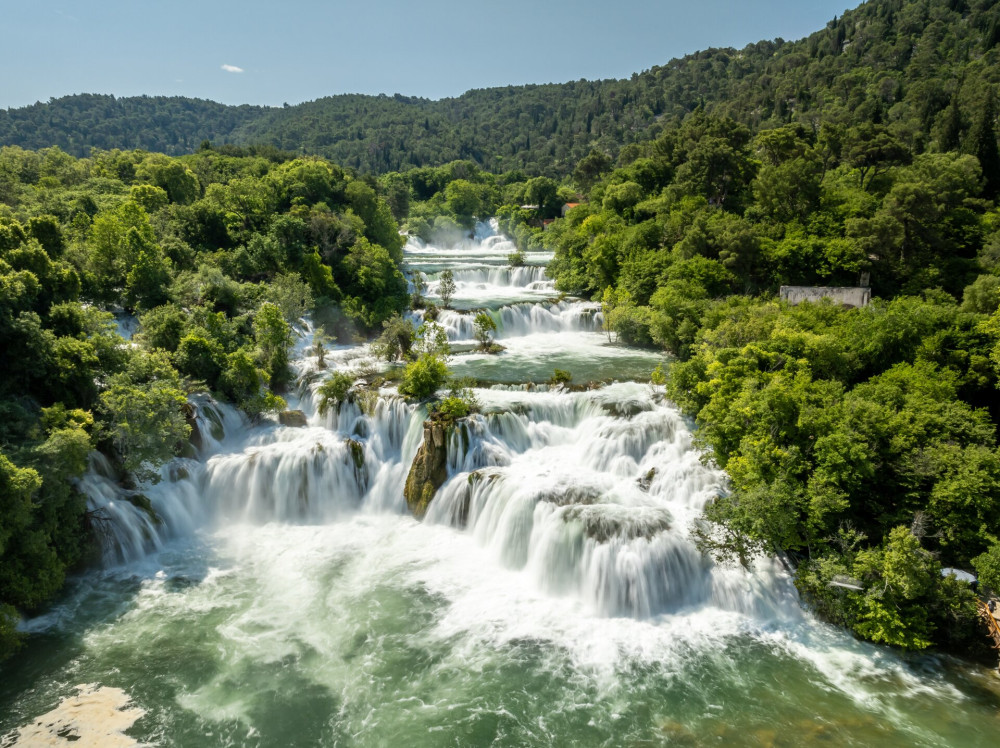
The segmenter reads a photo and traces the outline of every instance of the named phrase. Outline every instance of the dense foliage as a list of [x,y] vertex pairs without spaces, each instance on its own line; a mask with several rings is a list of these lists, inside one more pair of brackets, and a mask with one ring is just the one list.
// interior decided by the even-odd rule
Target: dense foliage
[[[86,470],[92,449],[110,457],[125,485],[158,480],[158,467],[177,453],[192,431],[188,394],[207,389],[255,416],[284,406],[280,394],[289,382],[288,358],[293,324],[310,309],[347,337],[374,328],[409,304],[407,285],[399,269],[402,241],[388,205],[368,183],[323,160],[203,150],[181,159],[140,151],[95,151],[89,158],[76,159],[55,147],[32,152],[10,147],[0,149],[0,351],[0,635],[0,658],[17,644],[13,623],[18,612],[35,612],[59,590],[66,573],[93,553],[102,518],[89,512],[74,482]],[[116,331],[115,315],[124,322],[137,316],[141,325],[130,345]]]
[[135,148],[175,155],[191,153],[204,141],[229,142],[235,129],[264,114],[266,108],[254,106],[228,106],[211,101],[180,97],[146,96],[117,98],[109,95],[80,94],[51,99],[47,102],[0,112],[0,144],[35,149],[57,146],[71,155],[88,156],[91,148],[110,150]]

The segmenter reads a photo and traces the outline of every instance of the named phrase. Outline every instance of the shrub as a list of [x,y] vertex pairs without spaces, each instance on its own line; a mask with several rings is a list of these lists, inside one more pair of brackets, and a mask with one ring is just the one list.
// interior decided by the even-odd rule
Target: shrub
[[665,385],[667,381],[667,375],[663,368],[663,364],[660,362],[651,374],[650,380],[653,385]]
[[331,407],[335,407],[339,411],[340,404],[347,398],[354,381],[352,377],[343,372],[335,372],[320,385],[316,392],[320,397],[318,409],[321,415],[325,416]]
[[461,397],[452,396],[448,396],[439,401],[434,409],[434,415],[443,420],[454,420],[468,416],[471,411],[470,403]]
[[420,400],[430,398],[444,383],[448,375],[447,367],[442,359],[431,353],[424,353],[418,359],[407,366],[398,389],[401,394],[411,399]]
[[569,385],[572,381],[572,374],[568,371],[556,368],[552,376],[549,381],[549,385]]

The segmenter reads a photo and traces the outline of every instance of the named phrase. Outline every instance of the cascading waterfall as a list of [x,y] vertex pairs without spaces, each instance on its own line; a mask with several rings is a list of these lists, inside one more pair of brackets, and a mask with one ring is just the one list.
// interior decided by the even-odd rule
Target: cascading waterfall
[[448,447],[450,477],[429,509],[427,521],[467,527],[481,543],[492,548],[506,566],[527,571],[539,587],[552,594],[578,594],[602,615],[643,617],[705,604],[756,616],[785,616],[797,614],[793,590],[772,565],[762,561],[756,574],[715,569],[695,548],[687,529],[706,503],[724,487],[724,475],[703,465],[681,418],[650,386],[631,384],[584,393],[487,391],[477,393],[489,410],[453,432]]
[[[643,617],[708,603],[748,614],[775,615],[797,609],[786,581],[765,563],[755,575],[717,570],[697,551],[687,533],[704,503],[723,488],[723,474],[703,466],[679,414],[649,385],[619,384],[593,392],[478,390],[487,414],[472,417],[451,435],[448,453],[450,477],[431,506],[427,521],[465,527],[509,568],[522,569],[548,594],[576,594],[602,615]],[[270,421],[252,429],[233,409],[202,396],[192,399],[198,459],[179,459],[164,469],[161,482],[138,493],[118,489],[101,457],[81,483],[95,513],[109,526],[108,559],[122,563],[161,548],[168,537],[218,522],[326,524],[362,511],[405,512],[401,488],[418,446],[425,412],[388,390],[351,398],[320,416],[314,393],[324,375],[310,355],[311,326],[300,328],[296,369],[301,384],[294,402],[307,413],[307,427],[287,427]],[[550,303],[519,303],[492,310],[502,340],[539,334],[600,331],[601,315],[595,304],[568,300]],[[473,335],[472,315],[443,310],[437,319],[453,341],[470,340]],[[540,275],[536,268],[492,268],[484,277],[519,286]],[[348,371],[359,362],[356,349],[331,353],[332,364]],[[481,243],[490,250],[507,249],[507,241],[494,235]],[[734,586],[754,589],[754,595],[735,595]]]
[[88,472],[78,481],[78,489],[86,496],[88,513],[102,546],[104,563],[114,565],[134,561],[163,547],[171,537],[191,534],[211,516],[201,495],[201,481],[205,468],[204,459],[242,441],[248,422],[237,410],[203,395],[195,395],[188,401],[193,411],[191,442],[195,456],[175,459],[160,471],[158,482],[135,490],[122,488],[108,459],[96,451],[91,454]]
[[114,481],[107,459],[95,452],[90,470],[79,482],[105,543],[105,561],[112,564],[132,561],[161,548],[170,537],[191,533],[200,526],[234,521],[261,524],[269,522],[326,523],[362,509],[402,512],[405,508],[400,489],[418,444],[423,411],[391,393],[377,394],[367,415],[353,399],[330,411],[324,419],[314,411],[312,393],[307,391],[300,404],[311,409],[311,425],[303,428],[282,426],[270,421],[251,429],[237,411],[203,397],[194,399],[198,459],[176,459],[162,470],[159,482],[136,491],[124,490]]
[[[599,332],[604,319],[599,306],[587,302],[560,301],[551,303],[522,303],[506,306],[488,312],[497,325],[496,338],[518,338],[537,333],[582,332]],[[475,315],[451,310],[440,310],[435,321],[447,332],[450,341],[457,342],[473,340],[475,331]],[[417,318],[422,321],[423,313],[418,311]]]
[[[406,262],[429,277],[433,298],[440,271],[451,268],[457,284],[455,310],[440,310],[438,321],[457,344],[473,339],[473,310],[488,310],[506,350],[499,355],[469,352],[452,356],[451,369],[477,379],[482,412],[460,421],[447,434],[447,476],[420,523],[408,515],[402,489],[421,442],[427,409],[363,382],[376,364],[366,346],[337,346],[316,360],[309,323],[298,326],[292,364],[299,385],[285,397],[306,425],[284,426],[274,417],[255,424],[206,396],[192,397],[193,453],[164,465],[157,484],[123,490],[105,458],[95,454],[80,486],[105,542],[106,571],[83,576],[53,613],[25,623],[27,630],[48,633],[47,653],[0,681],[0,736],[52,708],[74,681],[125,689],[150,714],[133,728],[139,741],[185,745],[471,745],[770,744],[787,735],[789,744],[971,746],[985,744],[994,714],[987,681],[931,662],[915,666],[818,623],[802,610],[786,573],[766,558],[751,571],[714,565],[697,550],[690,533],[706,502],[727,488],[724,473],[703,462],[686,423],[659,388],[643,383],[661,357],[613,344],[602,332],[599,304],[556,299],[536,255],[523,268],[506,267],[513,244],[497,234],[495,221],[452,248],[408,242]],[[358,377],[348,400],[321,415],[316,390],[332,370]],[[575,387],[546,385],[556,367],[571,373]]]

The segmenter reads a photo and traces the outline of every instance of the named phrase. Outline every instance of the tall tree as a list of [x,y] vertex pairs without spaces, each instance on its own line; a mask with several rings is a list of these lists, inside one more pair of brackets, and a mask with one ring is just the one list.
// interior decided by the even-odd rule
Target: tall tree
[[992,87],[987,93],[982,107],[970,133],[969,140],[972,153],[978,158],[983,173],[984,183],[983,196],[993,200],[1000,192],[1000,152],[998,148],[995,125],[996,116],[995,107],[995,97]]

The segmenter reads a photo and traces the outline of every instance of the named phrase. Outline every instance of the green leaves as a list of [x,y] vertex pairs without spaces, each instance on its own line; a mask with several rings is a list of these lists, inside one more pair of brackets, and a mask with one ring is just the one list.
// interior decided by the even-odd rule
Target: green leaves
[[185,394],[172,383],[160,379],[139,383],[120,378],[100,396],[100,408],[106,419],[108,434],[121,457],[123,466],[140,481],[158,481],[157,468],[173,456],[178,445],[190,436],[190,427],[185,420],[183,408],[187,400]]
[[269,385],[274,390],[279,390],[286,385],[290,377],[288,366],[288,350],[291,344],[291,328],[282,315],[280,310],[274,303],[264,303],[254,316],[253,327],[259,358],[263,369],[267,372]]
[[409,398],[416,400],[424,400],[433,396],[444,384],[448,376],[448,370],[444,360],[432,353],[423,353],[417,360],[407,365],[398,388],[400,393]]

